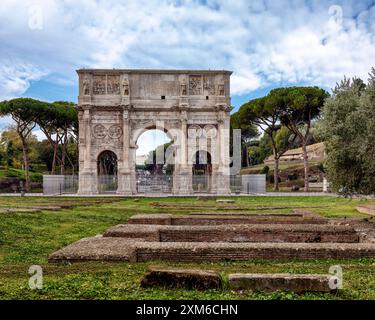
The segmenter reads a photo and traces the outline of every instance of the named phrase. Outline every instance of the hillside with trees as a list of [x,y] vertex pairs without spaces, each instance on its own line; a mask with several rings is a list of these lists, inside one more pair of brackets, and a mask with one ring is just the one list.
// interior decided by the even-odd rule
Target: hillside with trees
[[315,121],[319,116],[325,100],[330,95],[324,90],[317,87],[290,87],[288,88],[280,88],[272,90],[267,96],[249,101],[240,107],[240,108],[233,116],[236,120],[232,123],[233,128],[240,128],[250,125],[255,125],[263,134],[262,138],[247,149],[247,157],[251,157],[254,161],[259,163],[272,153],[274,161],[273,172],[273,182],[275,191],[279,190],[279,162],[281,157],[287,150],[296,146],[296,143],[302,147],[303,153],[304,179],[304,190],[309,192],[309,178],[310,172],[306,146],[311,142],[311,130]]

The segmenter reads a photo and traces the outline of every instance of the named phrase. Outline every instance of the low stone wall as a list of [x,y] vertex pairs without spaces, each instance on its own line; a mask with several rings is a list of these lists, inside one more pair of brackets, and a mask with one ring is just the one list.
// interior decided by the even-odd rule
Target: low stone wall
[[[270,217],[286,217],[284,216],[291,217],[305,217],[304,213],[299,212],[297,213],[259,213],[247,212],[229,211],[221,212],[215,211],[217,212],[195,212],[190,215],[197,216],[207,216],[234,217],[247,217],[251,216]],[[318,217],[320,216],[316,216],[314,217]]]
[[173,215],[171,214],[138,214],[131,216],[128,221],[128,224],[132,224],[161,225],[171,225],[172,223],[172,219]]
[[121,224],[110,228],[103,234],[103,237],[118,237],[130,239],[137,239],[140,241],[153,241],[160,242],[160,229],[165,226],[159,225],[145,225],[125,224]]
[[131,239],[137,238],[146,241],[175,242],[298,242],[302,243],[319,242],[352,243],[359,242],[359,236],[351,226],[326,225],[299,225],[295,224],[289,225],[258,224],[252,225],[230,225],[194,226],[142,225],[126,224],[112,227],[104,233],[103,237],[121,237]]
[[156,260],[183,262],[221,261],[226,260],[282,260],[280,261],[319,259],[340,259],[375,258],[375,244],[365,243],[248,243],[215,243],[201,242],[197,243],[189,242],[175,242],[171,243],[161,242],[142,242],[129,240],[124,238],[102,237],[93,237],[80,240],[52,254],[49,258],[49,262],[98,260],[103,261],[137,261],[142,262]]
[[215,226],[179,228],[166,228],[159,231],[161,242],[297,242],[301,243],[322,242],[351,243],[359,242],[359,237],[355,231],[351,227],[340,228],[324,225],[234,225],[230,226],[226,225]]
[[128,221],[129,224],[168,225],[212,225],[235,224],[324,224],[328,222],[328,220],[317,216],[297,216],[285,214],[284,215],[266,214],[248,214],[247,216],[241,215],[204,215],[183,215],[161,214],[141,214],[132,216]]
[[211,261],[234,260],[277,260],[281,261],[302,260],[331,259],[350,259],[375,257],[375,245],[366,244],[310,243],[151,243],[143,243],[136,248],[137,261],[142,262],[154,260],[158,260],[182,262],[198,262]]

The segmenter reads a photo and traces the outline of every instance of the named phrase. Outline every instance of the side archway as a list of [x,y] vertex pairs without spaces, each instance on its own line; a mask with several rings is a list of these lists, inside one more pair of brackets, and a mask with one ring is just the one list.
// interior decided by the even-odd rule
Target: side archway
[[98,156],[97,161],[98,189],[99,193],[116,192],[118,187],[118,159],[115,153],[109,150],[106,150],[101,152]]

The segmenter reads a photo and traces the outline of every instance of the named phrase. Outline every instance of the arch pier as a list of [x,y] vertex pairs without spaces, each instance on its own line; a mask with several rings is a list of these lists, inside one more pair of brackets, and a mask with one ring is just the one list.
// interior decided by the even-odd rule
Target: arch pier
[[[172,194],[187,195],[197,192],[193,187],[195,174],[201,173],[209,178],[209,188],[199,188],[198,192],[202,192],[225,195],[230,193],[229,178],[230,80],[231,71],[199,70],[144,70],[106,69],[81,69],[77,71],[79,78],[79,95],[78,99],[79,123],[79,194],[96,194],[103,193],[102,176],[112,176],[111,191],[124,195],[137,194],[136,159],[137,140],[141,134],[150,129],[158,129],[164,131],[173,142],[168,151],[168,157],[174,166]],[[198,157],[199,164],[195,163]]]

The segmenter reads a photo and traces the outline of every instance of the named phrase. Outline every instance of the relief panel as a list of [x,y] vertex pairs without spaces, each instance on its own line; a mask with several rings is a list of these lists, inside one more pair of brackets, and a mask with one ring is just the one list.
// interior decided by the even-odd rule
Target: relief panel
[[208,76],[204,76],[203,79],[203,86],[204,94],[207,95],[215,95],[215,87],[214,80],[213,78]]
[[192,95],[201,95],[202,93],[202,77],[199,75],[190,75],[189,78],[189,94]]
[[93,78],[93,94],[96,95],[102,95],[106,94],[106,76],[99,75],[95,75]]
[[120,76],[116,75],[108,75],[107,80],[107,94],[113,94],[117,95],[120,94]]

